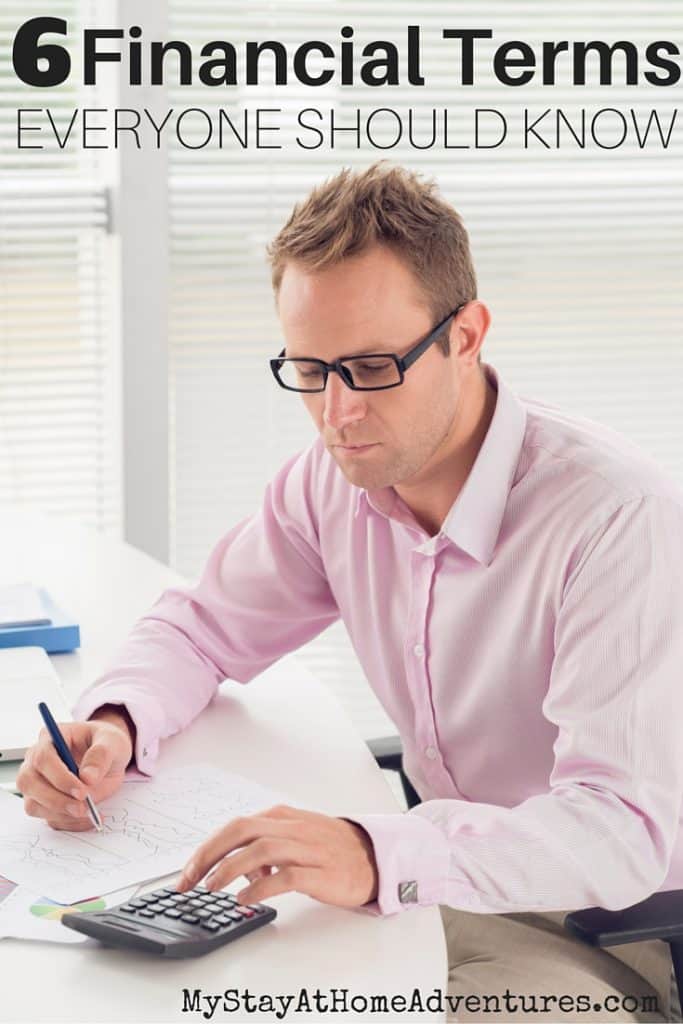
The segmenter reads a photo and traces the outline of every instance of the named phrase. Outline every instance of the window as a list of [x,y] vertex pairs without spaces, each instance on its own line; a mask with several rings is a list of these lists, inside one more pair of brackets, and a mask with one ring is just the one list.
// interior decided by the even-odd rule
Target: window
[[[77,87],[82,75],[74,74],[63,86],[46,91],[24,85],[15,75],[10,62],[14,32],[28,17],[25,4],[6,0],[0,20],[0,502],[27,502],[56,514],[66,514],[117,535],[122,527],[120,513],[118,347],[115,310],[118,297],[113,241],[110,234],[109,170],[96,151],[67,146],[61,152],[54,145],[42,151],[16,148],[17,108],[50,108],[58,131],[63,135],[75,107],[105,105],[90,90],[86,104]],[[67,20],[72,41],[82,25],[97,23],[98,4],[74,1],[59,4],[59,16]],[[48,125],[38,112],[25,122]],[[43,134],[30,137],[38,145]],[[50,14],[48,3],[40,12]]]

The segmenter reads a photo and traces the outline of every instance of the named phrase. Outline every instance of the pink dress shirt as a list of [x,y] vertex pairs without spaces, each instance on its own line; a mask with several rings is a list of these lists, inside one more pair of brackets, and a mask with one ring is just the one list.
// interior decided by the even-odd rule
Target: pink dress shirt
[[417,904],[443,904],[473,912],[515,912],[627,907],[657,890],[683,887],[681,804],[683,785],[683,495],[642,451],[606,427],[512,392],[491,365],[482,364],[498,393],[494,416],[473,468],[436,537],[427,535],[392,488],[369,492],[349,484],[319,439],[284,465],[267,488],[260,511],[235,526],[214,546],[197,585],[167,590],[138,622],[107,672],[86,689],[73,709],[80,720],[104,703],[124,704],[137,725],[136,760],[140,772],[153,774],[159,740],[184,728],[200,713],[225,677],[245,684],[284,654],[301,646],[341,616],[370,684],[402,736],[406,771],[424,802],[407,813],[362,815],[354,818],[372,838],[379,870],[378,912],[386,914]]

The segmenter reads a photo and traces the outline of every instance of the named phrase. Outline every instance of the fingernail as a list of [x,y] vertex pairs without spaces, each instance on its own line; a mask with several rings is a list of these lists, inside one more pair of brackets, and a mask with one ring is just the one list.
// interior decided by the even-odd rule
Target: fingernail
[[86,767],[80,774],[82,779],[86,782],[91,784],[95,782],[97,778],[98,774],[96,769],[90,767]]

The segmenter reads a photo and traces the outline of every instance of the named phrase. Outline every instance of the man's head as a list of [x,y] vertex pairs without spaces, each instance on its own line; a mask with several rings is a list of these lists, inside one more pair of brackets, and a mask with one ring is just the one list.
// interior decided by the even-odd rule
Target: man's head
[[[347,170],[317,188],[298,206],[268,249],[287,357],[315,357],[331,363],[337,358],[370,353],[392,352],[402,357],[458,305],[466,304],[437,341],[407,370],[401,386],[383,391],[354,391],[335,373],[329,373],[325,392],[303,394],[303,399],[330,452],[352,484],[369,488],[417,483],[434,472],[453,445],[468,396],[483,387],[478,353],[489,323],[488,311],[476,298],[476,280],[470,256],[467,233],[455,210],[440,198],[435,187],[402,168],[379,164],[355,174]],[[371,445],[355,452],[347,446]]]

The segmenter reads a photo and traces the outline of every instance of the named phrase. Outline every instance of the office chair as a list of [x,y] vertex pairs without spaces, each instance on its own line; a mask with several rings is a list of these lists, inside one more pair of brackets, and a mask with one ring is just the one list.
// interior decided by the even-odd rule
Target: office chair
[[[683,993],[683,889],[656,893],[639,903],[622,910],[610,911],[600,908],[591,908],[574,912],[565,916],[564,925],[568,932],[585,943],[601,947],[661,938],[669,944],[679,1001]],[[368,746],[380,768],[398,772],[408,807],[414,807],[421,799],[403,771],[401,740],[397,735],[368,741]]]

